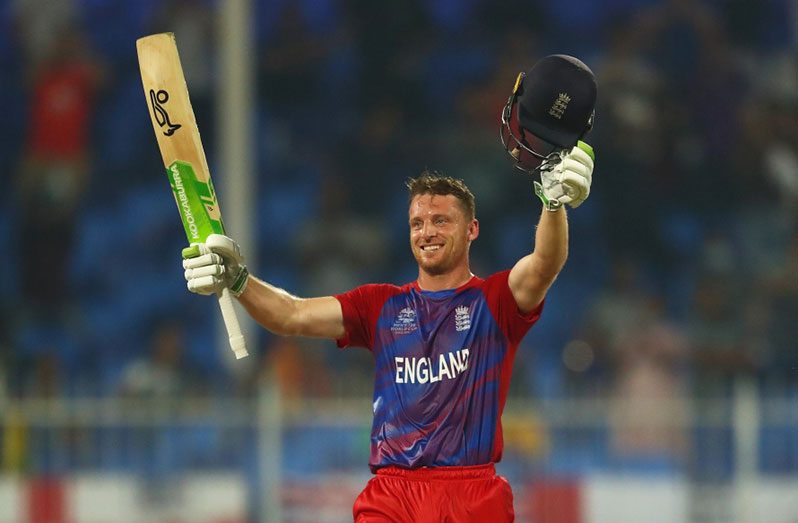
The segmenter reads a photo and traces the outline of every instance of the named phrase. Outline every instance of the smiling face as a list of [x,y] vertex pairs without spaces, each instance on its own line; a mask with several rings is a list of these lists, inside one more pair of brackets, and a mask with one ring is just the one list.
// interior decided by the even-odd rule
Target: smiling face
[[412,251],[421,271],[432,276],[438,276],[462,270],[468,272],[468,253],[470,242],[477,238],[479,228],[477,220],[467,216],[460,201],[453,195],[440,195],[424,193],[412,198],[409,209],[410,242]]

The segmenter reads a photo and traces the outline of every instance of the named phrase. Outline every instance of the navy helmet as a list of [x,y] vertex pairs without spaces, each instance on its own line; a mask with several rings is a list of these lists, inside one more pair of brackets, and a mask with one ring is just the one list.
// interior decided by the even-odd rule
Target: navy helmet
[[515,160],[516,167],[524,171],[533,172],[540,168],[544,160],[554,153],[573,148],[593,126],[597,88],[595,77],[589,67],[575,57],[559,54],[548,56],[538,61],[528,73],[519,73],[513,90],[502,112],[500,137],[505,148]]

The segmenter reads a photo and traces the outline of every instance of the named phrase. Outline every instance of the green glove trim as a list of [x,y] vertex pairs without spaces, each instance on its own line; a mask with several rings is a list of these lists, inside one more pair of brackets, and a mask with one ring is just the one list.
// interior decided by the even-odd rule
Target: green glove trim
[[191,245],[191,246],[183,248],[181,253],[183,259],[188,259],[200,256],[200,249],[199,245]]
[[542,184],[534,180],[533,184],[535,193],[541,201],[543,203],[543,207],[548,211],[557,211],[562,207],[562,203],[558,200],[551,200],[544,195]]
[[593,161],[595,161],[595,156],[593,148],[588,144],[587,143],[580,140],[580,141],[577,142],[577,146],[584,151],[590,156]]
[[237,297],[241,295],[244,291],[248,282],[248,278],[249,274],[248,270],[246,266],[241,266],[239,272],[234,281],[230,286],[230,290],[233,296]]

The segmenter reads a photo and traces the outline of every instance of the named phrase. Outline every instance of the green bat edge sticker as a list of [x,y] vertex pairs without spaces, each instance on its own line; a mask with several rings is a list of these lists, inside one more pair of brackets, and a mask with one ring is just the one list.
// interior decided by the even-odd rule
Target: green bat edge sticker
[[207,211],[206,204],[215,205],[215,193],[211,184],[201,182],[197,179],[193,166],[188,162],[177,160],[166,169],[175,200],[180,213],[187,239],[191,244],[204,242],[210,234],[225,234],[223,222],[210,217]]

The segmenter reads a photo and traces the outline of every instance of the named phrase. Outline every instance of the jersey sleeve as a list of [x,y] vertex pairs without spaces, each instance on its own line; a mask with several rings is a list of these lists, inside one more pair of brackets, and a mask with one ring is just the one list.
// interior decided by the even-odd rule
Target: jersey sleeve
[[510,271],[506,270],[492,275],[485,279],[483,283],[483,292],[491,312],[499,326],[512,344],[519,344],[524,336],[532,326],[540,317],[545,300],[540,303],[535,309],[525,314],[520,311],[509,287],[508,279]]
[[354,346],[362,347],[372,350],[377,323],[381,310],[388,298],[398,292],[398,288],[392,285],[382,284],[368,284],[356,288],[344,293],[335,295],[341,305],[342,309],[345,331],[344,336],[336,340],[338,347],[343,348]]

